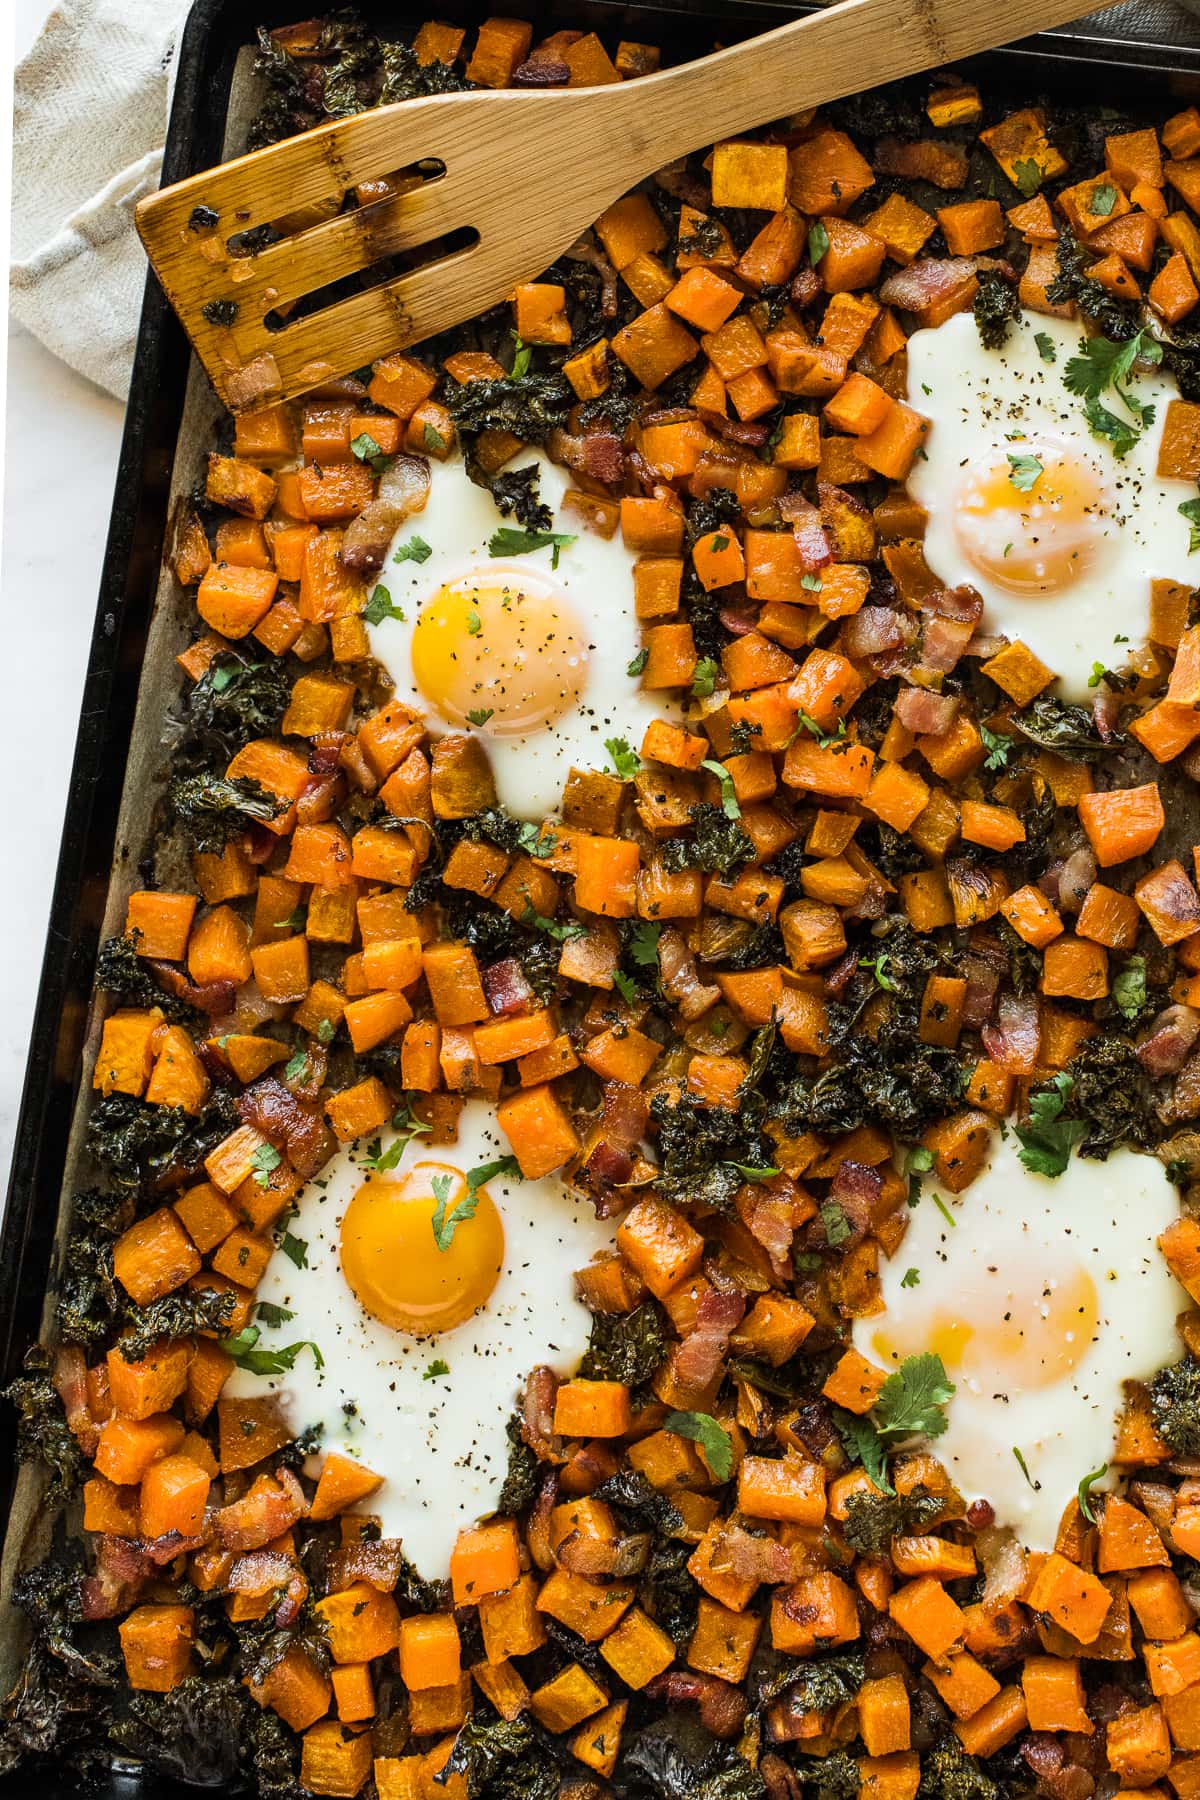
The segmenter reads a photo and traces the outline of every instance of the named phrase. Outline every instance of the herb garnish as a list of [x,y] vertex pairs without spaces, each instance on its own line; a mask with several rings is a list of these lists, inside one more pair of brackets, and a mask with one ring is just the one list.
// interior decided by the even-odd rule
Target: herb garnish
[[1061,1119],[1061,1114],[1074,1086],[1074,1079],[1064,1071],[1056,1075],[1050,1085],[1031,1095],[1029,1103],[1030,1124],[1016,1126],[1020,1162],[1032,1172],[1056,1178],[1064,1172],[1069,1162],[1072,1148],[1086,1136],[1088,1127],[1084,1121]]
[[693,1411],[670,1411],[663,1422],[666,1431],[698,1443],[712,1474],[717,1481],[726,1481],[732,1472],[733,1452],[731,1436],[710,1414]]

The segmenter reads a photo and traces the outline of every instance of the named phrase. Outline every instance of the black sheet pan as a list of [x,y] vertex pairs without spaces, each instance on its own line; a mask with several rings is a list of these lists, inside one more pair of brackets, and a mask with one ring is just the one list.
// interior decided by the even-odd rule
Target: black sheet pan
[[[162,567],[182,425],[194,433],[216,422],[218,406],[194,369],[180,328],[152,278],[147,285],[99,595],[0,1246],[0,1384],[10,1381],[39,1331],[52,1270],[61,1194],[68,1174],[88,1036],[94,960],[106,912],[119,885],[133,885],[143,845],[119,835],[126,770],[159,756],[160,707],[135,704],[157,642],[152,631],[163,598]],[[1068,29],[1030,39],[962,66],[1027,101],[1043,94],[1101,106],[1175,108],[1200,96],[1200,42],[1190,46],[1084,35]],[[272,6],[253,0],[195,0],[183,37],[163,172],[164,183],[185,177],[219,160],[228,132],[236,75],[259,21],[275,26],[312,14],[312,4]],[[666,60],[681,60],[810,8],[782,0],[507,0],[503,10],[531,17],[541,31],[585,21],[611,39],[623,34],[662,44]],[[432,8],[367,0],[359,7],[367,20],[393,35],[413,30],[427,11],[469,25],[495,9],[475,0],[442,0]],[[95,1792],[107,1800],[167,1800],[198,1792],[119,1763]],[[0,1406],[0,1513],[7,1535],[7,1573],[14,1560],[14,1418]],[[77,1775],[37,1772],[0,1779],[0,1796],[28,1796],[36,1789],[48,1800],[81,1793]],[[20,1661],[19,1615],[0,1610],[0,1666]]]

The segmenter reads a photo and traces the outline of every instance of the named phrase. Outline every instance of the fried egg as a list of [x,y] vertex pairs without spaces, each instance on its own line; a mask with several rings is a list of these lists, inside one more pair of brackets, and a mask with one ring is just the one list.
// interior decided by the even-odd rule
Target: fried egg
[[866,1357],[890,1369],[909,1356],[930,1350],[940,1355],[956,1391],[947,1408],[948,1428],[932,1447],[968,1501],[985,1498],[1031,1549],[1052,1549],[1062,1513],[1084,1475],[1113,1461],[1115,1423],[1125,1380],[1147,1378],[1179,1354],[1174,1319],[1187,1304],[1155,1242],[1178,1213],[1178,1195],[1157,1159],[1122,1148],[1101,1163],[1073,1157],[1062,1175],[1052,1179],[1025,1170],[1012,1139],[999,1139],[987,1168],[960,1197],[936,1196],[931,1176],[901,1245],[882,1273],[883,1312],[855,1321],[854,1344]]
[[[959,313],[935,328],[915,332],[908,342],[908,399],[932,421],[924,453],[908,476],[908,490],[929,514],[924,550],[931,569],[946,586],[970,584],[984,595],[983,631],[1022,640],[1057,674],[1063,696],[1086,701],[1093,665],[1112,666],[1124,660],[1120,645],[1146,639],[1152,579],[1167,578],[1190,583],[1189,525],[1177,508],[1195,495],[1195,485],[1156,474],[1167,406],[1179,393],[1173,378],[1157,373],[1135,376],[1125,384],[1139,407],[1153,406],[1154,420],[1120,459],[1110,441],[1090,434],[1083,399],[1065,386],[1064,371],[1082,345],[1079,324],[1040,315],[1020,314],[1002,348],[984,348],[971,313]],[[1100,400],[1113,415],[1129,416],[1111,387]]]
[[457,1532],[495,1510],[509,1460],[506,1428],[530,1369],[545,1362],[562,1374],[573,1373],[587,1347],[591,1316],[575,1295],[574,1272],[612,1242],[613,1229],[554,1178],[522,1181],[517,1174],[493,1173],[472,1191],[469,1175],[504,1155],[491,1108],[482,1100],[468,1100],[460,1117],[457,1143],[432,1145],[420,1135],[408,1142],[394,1168],[373,1171],[370,1150],[385,1162],[396,1133],[343,1150],[305,1187],[257,1292],[260,1352],[306,1342],[287,1372],[268,1376],[236,1368],[225,1391],[231,1396],[276,1394],[293,1431],[321,1427],[321,1451],[338,1450],[384,1478],[365,1505],[427,1579],[445,1578]]
[[534,451],[517,466],[537,466],[540,498],[553,514],[553,531],[566,541],[507,555],[490,555],[489,545],[498,531],[520,532],[515,520],[502,518],[489,492],[471,482],[461,460],[433,464],[427,506],[399,529],[379,581],[404,618],[385,617],[369,629],[373,654],[391,675],[397,698],[423,711],[434,734],[472,730],[485,740],[501,801],[517,817],[536,822],[557,809],[569,769],[604,767],[606,738],[623,738],[636,751],[651,720],[674,714],[664,695],[643,691],[629,667],[641,644],[632,584],[634,559],[619,540],[601,537],[561,510],[568,483],[565,472]]

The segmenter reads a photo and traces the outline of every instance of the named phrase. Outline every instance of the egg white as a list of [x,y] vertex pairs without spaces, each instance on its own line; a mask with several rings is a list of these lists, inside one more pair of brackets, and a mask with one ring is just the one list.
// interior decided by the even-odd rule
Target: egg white
[[[585,528],[578,514],[561,514],[562,499],[570,484],[566,473],[535,449],[514,458],[514,467],[537,465],[540,497],[553,513],[553,530],[572,536],[574,541],[560,549],[555,569],[550,548],[497,559],[489,555],[488,542],[499,528],[517,523],[501,516],[489,492],[470,481],[461,458],[433,464],[428,500],[423,511],[404,522],[390,548],[380,578],[394,604],[403,607],[405,619],[386,618],[369,629],[372,653],[391,675],[398,699],[424,712],[434,735],[465,729],[460,721],[442,716],[414,682],[411,653],[412,630],[421,607],[444,586],[479,573],[519,583],[523,571],[559,585],[576,611],[587,642],[584,692],[579,705],[543,729],[505,736],[485,724],[475,732],[486,744],[501,801],[517,817],[535,822],[557,810],[569,769],[606,767],[605,739],[620,737],[637,751],[649,722],[660,717],[678,717],[680,709],[666,694],[642,692],[637,676],[627,672],[641,645],[633,591],[633,557],[618,537],[607,540]],[[423,562],[393,560],[397,549],[418,534],[432,551]]]
[[1092,1277],[1098,1302],[1098,1325],[1068,1376],[1022,1391],[1021,1379],[1000,1355],[985,1376],[947,1369],[958,1389],[946,1408],[948,1428],[932,1447],[968,1501],[983,1497],[1031,1549],[1052,1549],[1064,1508],[1084,1475],[1113,1461],[1115,1419],[1123,1403],[1122,1382],[1145,1379],[1179,1355],[1175,1317],[1188,1304],[1156,1245],[1156,1238],[1178,1214],[1178,1196],[1157,1159],[1122,1148],[1102,1163],[1073,1157],[1062,1176],[1052,1179],[1026,1171],[1011,1140],[997,1140],[989,1165],[960,1197],[940,1196],[950,1218],[939,1209],[931,1176],[901,1245],[881,1273],[882,1313],[855,1321],[854,1344],[866,1357],[887,1366],[930,1345],[932,1311],[948,1307],[964,1325],[1001,1321],[1015,1351],[1023,1320],[1080,1266]]
[[[1120,666],[1125,642],[1141,643],[1147,634],[1151,579],[1164,577],[1188,583],[1196,578],[1195,557],[1189,562],[1189,524],[1177,511],[1181,502],[1195,498],[1195,485],[1156,474],[1167,404],[1179,394],[1173,378],[1160,372],[1137,376],[1127,384],[1139,401],[1154,404],[1155,420],[1123,458],[1117,459],[1109,442],[1090,435],[1080,396],[1067,391],[1063,377],[1068,360],[1080,352],[1082,329],[1078,323],[1035,314],[1018,315],[1002,348],[985,348],[971,313],[958,313],[938,327],[915,332],[908,341],[908,401],[933,422],[920,458],[906,480],[909,492],[929,513],[924,550],[931,569],[946,586],[970,584],[985,598],[982,630],[1021,639],[1059,676],[1059,692],[1073,700],[1087,700],[1092,665]],[[965,552],[956,532],[956,507],[968,468],[991,451],[1003,458],[1040,433],[1067,446],[1074,459],[1092,470],[1111,496],[1096,559],[1070,585],[1045,594],[1017,593],[987,576]],[[1118,415],[1124,411],[1111,390],[1102,395],[1103,405]],[[1039,336],[1054,349],[1054,361],[1045,360],[1036,340]]]
[[[320,1426],[322,1448],[353,1457],[385,1479],[363,1507],[380,1518],[384,1534],[401,1538],[406,1554],[427,1579],[445,1578],[457,1532],[494,1511],[509,1463],[506,1427],[530,1369],[545,1362],[564,1376],[573,1373],[587,1348],[591,1316],[575,1295],[574,1272],[613,1241],[613,1227],[555,1179],[494,1178],[486,1187],[502,1218],[505,1240],[503,1270],[487,1303],[456,1329],[422,1337],[392,1330],[365,1312],[341,1273],[338,1227],[351,1199],[369,1175],[365,1142],[341,1151],[301,1192],[287,1232],[307,1245],[306,1266],[298,1269],[283,1248],[275,1251],[255,1298],[292,1311],[293,1318],[273,1328],[261,1324],[260,1349],[276,1349],[303,1339],[317,1344],[324,1368],[304,1349],[288,1373],[268,1378],[235,1368],[225,1391],[231,1397],[277,1393],[290,1426],[297,1432]],[[398,1179],[416,1162],[435,1160],[467,1172],[506,1153],[487,1102],[468,1099],[460,1118],[457,1144],[431,1146],[425,1136],[410,1141],[391,1176]],[[425,1378],[434,1362],[448,1364],[448,1373]],[[384,1152],[396,1135],[383,1134]]]

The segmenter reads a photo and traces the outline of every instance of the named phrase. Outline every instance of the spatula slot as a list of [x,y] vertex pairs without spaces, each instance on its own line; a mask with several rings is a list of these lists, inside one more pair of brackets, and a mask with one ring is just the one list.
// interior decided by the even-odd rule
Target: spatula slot
[[279,333],[300,319],[310,319],[316,314],[327,311],[335,304],[369,289],[385,286],[431,263],[443,261],[457,253],[473,248],[480,241],[480,232],[474,227],[460,226],[439,237],[389,256],[374,253],[364,257],[359,270],[310,290],[285,309],[273,305],[263,316],[263,325],[270,333]]

